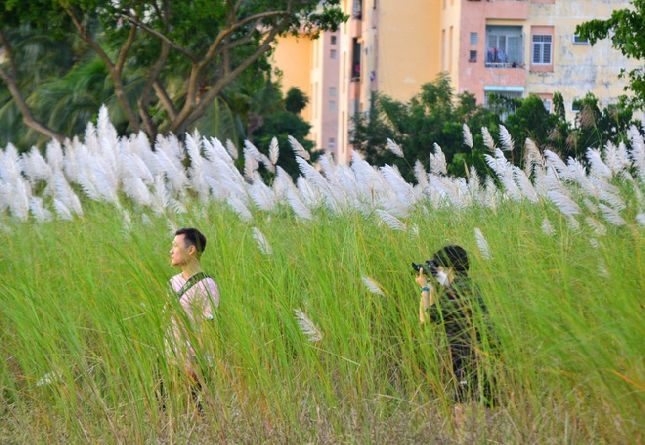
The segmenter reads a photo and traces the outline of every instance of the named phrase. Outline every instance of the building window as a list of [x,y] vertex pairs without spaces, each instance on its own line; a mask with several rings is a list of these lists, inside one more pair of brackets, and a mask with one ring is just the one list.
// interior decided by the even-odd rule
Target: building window
[[330,97],[336,97],[337,95],[337,88],[335,87],[329,87],[329,93],[328,93]]
[[553,37],[550,35],[532,35],[532,63],[539,65],[552,65],[552,43]]
[[351,80],[360,80],[361,70],[361,45],[357,38],[352,38],[352,55],[351,76]]
[[581,37],[576,34],[574,34],[573,37],[573,43],[577,45],[589,45],[589,41],[586,39],[581,38]]
[[441,67],[444,72],[446,68],[446,43],[447,45],[446,38],[446,33],[445,29],[442,30],[441,43]]
[[330,58],[333,59],[337,59],[337,50],[335,49],[331,49],[330,52]]
[[353,0],[353,4],[352,13],[353,17],[357,19],[361,19],[362,17],[362,0]]
[[477,60],[477,51],[475,50],[470,50],[469,55],[469,62],[471,63],[475,63]]
[[492,26],[490,25],[486,27],[486,55],[485,66],[499,68],[511,68],[522,67],[524,63],[523,54],[523,35],[521,26]]
[[328,148],[331,149],[335,149],[336,147],[336,142],[334,137],[329,137],[328,140]]
[[543,98],[542,101],[546,110],[546,111],[550,113],[552,109],[552,100],[547,98]]
[[504,123],[508,116],[514,113],[518,104],[518,100],[522,98],[524,90],[522,87],[484,87],[484,106],[495,112]]
[[335,100],[330,100],[329,103],[329,110],[333,112],[335,112],[338,110],[337,103]]
[[470,43],[473,47],[474,46],[478,44],[478,33],[476,32],[471,32],[470,35]]
[[336,35],[332,35],[331,38],[331,45],[336,45],[337,43],[337,37]]

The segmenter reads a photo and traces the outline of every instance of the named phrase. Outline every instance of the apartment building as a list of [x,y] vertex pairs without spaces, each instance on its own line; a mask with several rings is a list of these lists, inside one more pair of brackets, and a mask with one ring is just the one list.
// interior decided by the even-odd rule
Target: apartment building
[[321,148],[338,156],[337,151],[339,145],[337,141],[339,122],[339,58],[340,45],[339,40],[339,32],[324,32],[316,39],[306,36],[286,36],[278,39],[275,50],[272,55],[272,64],[280,71],[282,78],[282,88],[285,93],[292,87],[296,87],[302,90],[309,98],[308,106],[302,111],[302,117],[312,125],[310,136],[316,147]]
[[[442,38],[442,69],[450,73],[456,92],[471,91],[480,103],[486,104],[488,92],[512,97],[525,97],[532,93],[543,98],[546,107],[552,109],[553,92],[559,91],[563,95],[568,119],[575,119],[574,103],[588,92],[596,94],[604,104],[615,102],[627,83],[618,76],[622,68],[636,68],[636,62],[627,59],[606,40],[592,46],[575,35],[575,29],[578,24],[595,18],[610,17],[612,10],[629,6],[629,0],[442,0],[442,35],[448,34],[447,41]],[[458,46],[450,46],[454,38]]]
[[[332,150],[339,162],[347,162],[351,157],[350,135],[352,115],[369,110],[371,93],[377,90],[404,102],[420,91],[422,85],[434,79],[441,72],[448,72],[456,92],[472,92],[481,104],[487,104],[488,92],[517,98],[535,94],[542,98],[547,108],[552,109],[553,92],[559,91],[563,95],[568,119],[575,119],[574,102],[591,91],[605,104],[615,102],[623,92],[627,81],[618,77],[622,68],[633,69],[638,62],[627,59],[606,40],[592,46],[575,35],[576,25],[595,18],[610,17],[612,10],[628,7],[630,0],[342,0],[343,10],[350,18],[335,35],[334,44],[338,46],[333,59],[330,55],[331,37],[326,34],[312,44],[312,66],[305,67],[306,56],[290,52],[289,47],[280,42],[276,54],[287,52],[285,58],[302,60],[294,79],[304,73],[310,76],[309,89],[305,89],[312,99],[312,107],[319,106],[321,114],[311,112],[312,134],[318,147]],[[337,108],[324,107],[331,99],[323,84],[330,85],[334,82]],[[324,69],[314,63],[333,63],[333,69]],[[285,75],[285,88],[291,75],[278,62]],[[322,125],[323,121],[336,123],[335,131],[332,124]]]

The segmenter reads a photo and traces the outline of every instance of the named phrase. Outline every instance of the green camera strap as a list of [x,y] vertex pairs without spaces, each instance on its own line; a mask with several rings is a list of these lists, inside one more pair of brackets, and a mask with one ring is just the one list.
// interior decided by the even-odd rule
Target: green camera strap
[[174,292],[178,299],[181,299],[186,292],[199,282],[207,278],[212,278],[204,272],[199,272],[190,277],[178,292]]

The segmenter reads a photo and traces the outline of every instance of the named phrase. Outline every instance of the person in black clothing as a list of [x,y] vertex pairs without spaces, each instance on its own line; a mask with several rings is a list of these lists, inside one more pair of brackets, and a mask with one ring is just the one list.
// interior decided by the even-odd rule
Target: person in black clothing
[[485,398],[490,402],[489,385],[480,386],[484,380],[479,369],[478,351],[481,351],[481,331],[487,324],[487,309],[478,291],[468,276],[469,264],[468,255],[462,247],[455,245],[448,245],[436,252],[429,263],[432,267],[431,274],[434,278],[432,286],[428,280],[428,276],[422,268],[415,280],[421,287],[421,295],[419,316],[422,325],[428,321],[442,325],[446,333],[452,364],[452,374],[455,402],[461,402],[480,400],[480,387]]

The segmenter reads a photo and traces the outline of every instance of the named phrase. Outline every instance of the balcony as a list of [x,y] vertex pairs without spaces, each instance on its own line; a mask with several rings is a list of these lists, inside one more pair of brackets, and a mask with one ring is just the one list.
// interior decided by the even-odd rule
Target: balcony
[[486,49],[484,63],[487,68],[524,68],[524,37],[521,26],[500,26],[488,25],[486,28]]

